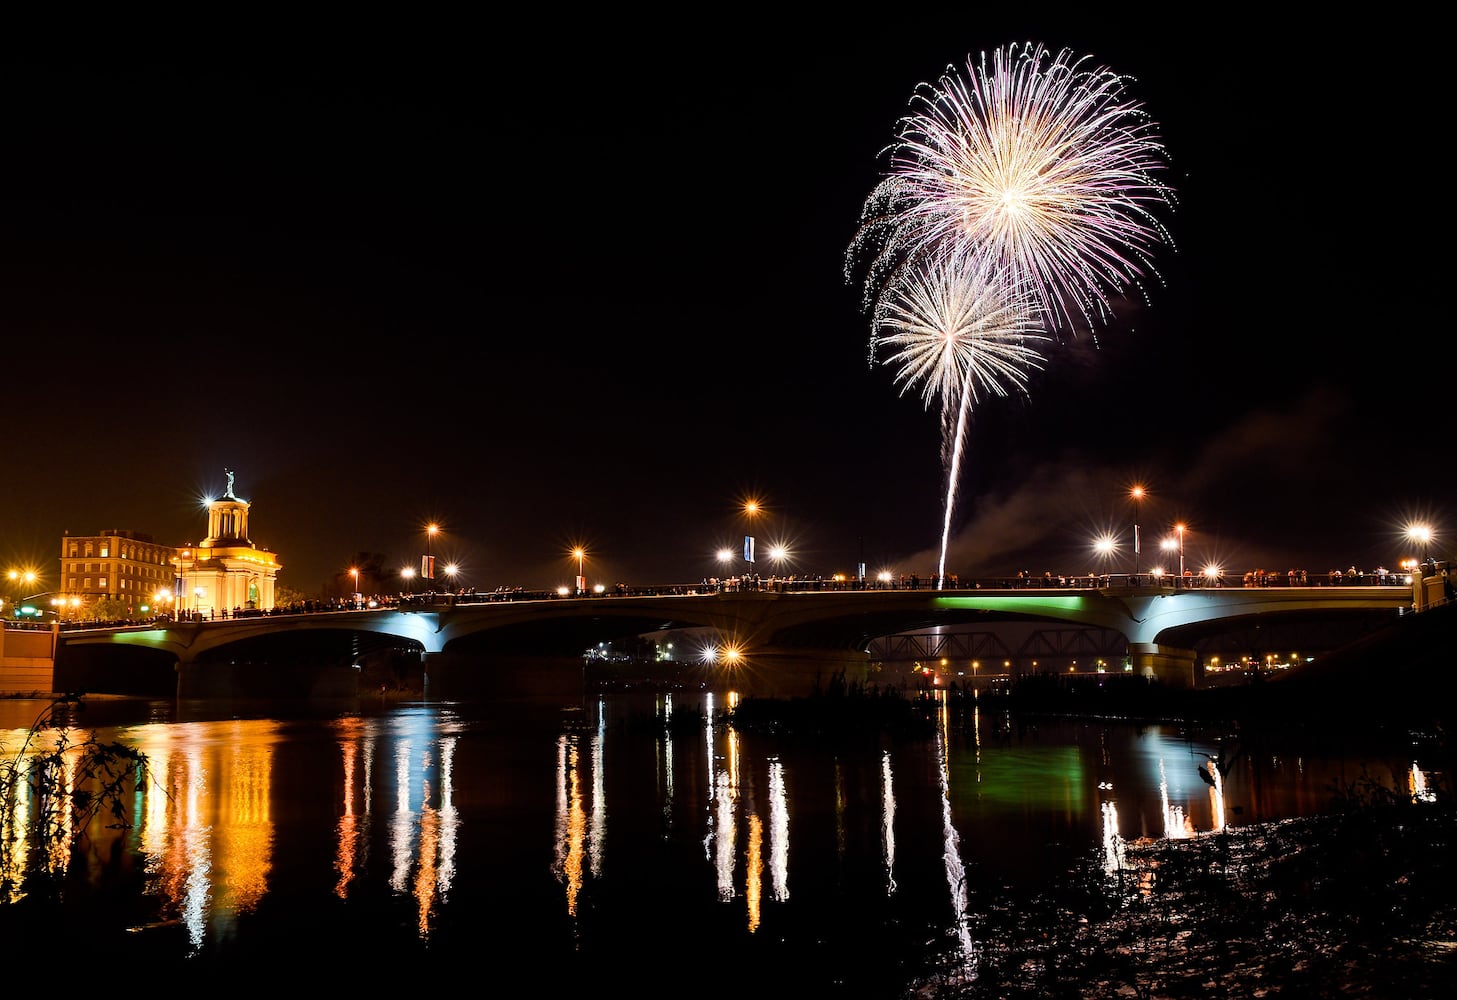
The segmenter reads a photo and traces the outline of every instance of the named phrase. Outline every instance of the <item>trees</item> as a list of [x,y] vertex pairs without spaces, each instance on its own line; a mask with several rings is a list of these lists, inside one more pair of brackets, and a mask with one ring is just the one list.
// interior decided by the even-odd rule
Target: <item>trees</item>
[[107,812],[116,826],[129,826],[129,793],[149,776],[146,754],[119,743],[102,743],[89,728],[84,739],[75,742],[74,716],[85,706],[79,693],[58,696],[40,713],[20,743],[13,748],[0,742],[0,908],[25,896],[22,887],[30,874],[26,865],[40,865],[42,874],[71,855],[93,818]]

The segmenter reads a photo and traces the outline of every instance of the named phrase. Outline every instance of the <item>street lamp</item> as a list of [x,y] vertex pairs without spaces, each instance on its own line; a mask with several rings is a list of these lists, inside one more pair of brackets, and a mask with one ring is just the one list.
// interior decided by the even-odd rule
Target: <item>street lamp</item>
[[[190,548],[181,549],[173,561],[176,567],[177,572],[174,603],[176,620],[181,620],[182,614],[186,612],[188,592],[187,587],[188,581],[184,567],[184,560],[191,560],[195,576],[196,560]],[[198,606],[194,603],[194,609]]]
[[1179,580],[1182,585],[1185,570],[1184,563],[1184,539],[1186,528],[1186,524],[1180,523],[1174,526],[1177,536],[1177,540],[1179,555]]
[[357,608],[361,596],[359,588],[359,568],[350,568],[349,573],[352,579],[351,606]]
[[1110,536],[1104,536],[1095,540],[1094,547],[1100,558],[1105,574],[1108,560],[1114,553],[1116,546],[1114,539]]
[[[745,578],[753,576],[754,552],[754,538],[751,532],[744,537],[744,557],[747,565]],[[744,502],[743,511],[749,522],[750,532],[753,530],[753,523],[762,509],[761,503],[756,498],[750,498]]]
[[1130,489],[1129,495],[1134,505],[1135,512],[1133,530],[1133,558],[1134,574],[1140,573],[1139,558],[1141,547],[1139,529],[1139,520],[1140,504],[1146,493],[1144,486],[1137,484]]
[[436,523],[429,523],[426,528],[427,538],[427,554],[425,564],[422,568],[422,576],[433,582],[435,576],[433,558],[433,539],[440,529]]
[[586,591],[584,572],[584,568],[585,550],[579,546],[573,549],[571,555],[577,560],[576,594],[581,595]]
[[1433,533],[1430,527],[1424,524],[1410,526],[1407,530],[1408,537],[1414,542],[1421,544],[1423,553],[1422,561],[1423,573],[1428,562],[1429,546]]

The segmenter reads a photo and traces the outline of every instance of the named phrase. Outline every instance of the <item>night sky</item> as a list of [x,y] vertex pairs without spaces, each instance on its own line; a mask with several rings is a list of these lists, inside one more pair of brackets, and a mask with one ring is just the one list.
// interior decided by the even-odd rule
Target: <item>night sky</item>
[[[462,564],[461,586],[553,588],[575,575],[572,545],[583,544],[590,583],[678,584],[721,573],[715,551],[742,548],[744,499],[761,498],[758,570],[772,541],[790,542],[784,573],[936,572],[946,489],[938,414],[868,359],[869,323],[844,258],[914,88],[986,49],[1031,40],[1120,72],[1160,128],[1177,202],[1145,296],[1115,301],[1112,322],[1054,345],[1026,395],[986,400],[976,409],[946,569],[963,577],[1130,568],[1135,481],[1150,491],[1138,512],[1146,566],[1172,523],[1187,522],[1187,562],[1243,571],[1391,566],[1416,552],[1402,535],[1418,519],[1437,529],[1436,555],[1454,538],[1450,329],[1438,267],[1449,228],[1437,50],[1414,24],[1252,30],[1248,23],[1169,24],[1104,12],[1096,22],[995,15],[810,25],[748,20],[678,26],[560,14],[540,22],[241,28],[127,37],[8,33],[0,61],[0,398],[7,427],[0,459],[0,567],[32,563],[54,579],[62,536],[125,528],[179,546],[207,533],[201,498],[221,494],[232,469],[255,544],[278,553],[282,584],[312,596],[363,552],[418,565],[429,521],[442,526],[432,551]],[[1124,544],[1112,566],[1098,561],[1092,541],[1111,530]]]

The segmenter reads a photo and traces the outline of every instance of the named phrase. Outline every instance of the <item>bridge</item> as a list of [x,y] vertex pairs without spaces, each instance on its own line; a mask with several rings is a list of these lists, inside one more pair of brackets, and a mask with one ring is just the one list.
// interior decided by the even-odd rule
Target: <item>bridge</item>
[[[382,608],[335,610],[54,631],[55,681],[64,689],[106,691],[105,664],[123,649],[155,657],[176,672],[179,698],[219,691],[215,680],[286,661],[327,660],[339,668],[335,682],[343,688],[372,656],[416,656],[432,682],[442,681],[493,657],[581,660],[587,649],[631,637],[666,633],[697,643],[718,666],[734,670],[758,691],[773,695],[809,693],[827,674],[844,671],[848,680],[870,679],[872,642],[925,629],[965,633],[1020,622],[1100,629],[1121,637],[1128,664],[1138,673],[1185,686],[1196,682],[1193,635],[1216,624],[1230,627],[1242,621],[1274,621],[1324,615],[1393,618],[1423,606],[1422,586],[1366,585],[1271,587],[1189,587],[1094,579],[1065,586],[964,586],[955,590],[862,588],[731,590],[689,587],[578,597],[548,595],[427,595]],[[84,682],[70,683],[77,670]]]

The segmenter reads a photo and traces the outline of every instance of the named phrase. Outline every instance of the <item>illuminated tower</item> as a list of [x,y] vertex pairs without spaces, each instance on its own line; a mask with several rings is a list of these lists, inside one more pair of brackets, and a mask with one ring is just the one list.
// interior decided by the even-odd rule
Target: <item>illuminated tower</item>
[[222,497],[208,502],[208,536],[195,548],[185,548],[179,551],[179,577],[182,581],[179,603],[187,610],[211,617],[222,617],[234,612],[271,610],[274,606],[275,581],[281,567],[272,551],[255,547],[248,534],[250,503],[234,494],[234,474],[229,470],[227,490]]

